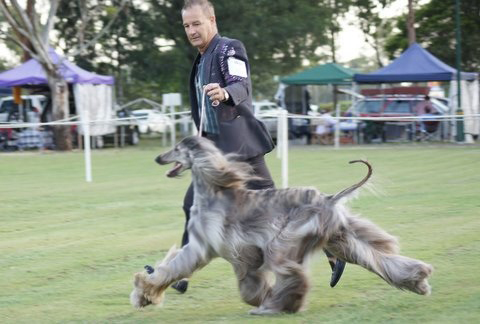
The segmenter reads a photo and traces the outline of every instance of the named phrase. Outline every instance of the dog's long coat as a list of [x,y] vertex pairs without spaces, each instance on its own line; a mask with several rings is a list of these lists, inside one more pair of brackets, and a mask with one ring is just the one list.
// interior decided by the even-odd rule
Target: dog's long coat
[[[224,156],[209,140],[198,137],[188,137],[176,145],[174,149],[159,156],[156,160],[159,164],[175,163],[174,167],[167,175],[172,178],[187,169],[191,169],[195,192],[194,202],[188,227],[191,242],[179,250],[172,248],[163,261],[157,264],[152,274],[146,271],[136,274],[130,299],[135,308],[162,302],[165,289],[174,281],[187,277],[207,264],[213,257],[222,257],[232,264],[237,277],[241,296],[245,302],[256,307],[251,314],[264,314],[282,312],[296,312],[302,307],[309,286],[305,270],[305,259],[318,249],[325,248],[339,258],[347,262],[357,264],[377,274],[392,286],[424,295],[431,293],[427,279],[433,268],[424,262],[398,255],[398,247],[396,239],[369,221],[353,215],[344,204],[343,200],[367,181],[371,174],[371,167],[367,162],[361,161],[368,166],[369,173],[361,182],[334,195],[321,194],[318,190],[309,188],[270,189],[257,191],[245,190],[245,183],[252,179],[250,166],[242,162],[237,162],[233,156]],[[275,273],[275,283],[271,286],[267,278],[269,272]]]

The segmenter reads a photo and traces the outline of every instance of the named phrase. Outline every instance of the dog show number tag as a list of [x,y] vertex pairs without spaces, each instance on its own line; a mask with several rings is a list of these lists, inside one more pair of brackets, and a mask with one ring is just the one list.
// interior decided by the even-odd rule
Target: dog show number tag
[[245,62],[242,61],[238,59],[231,57],[227,59],[229,75],[236,76],[247,78],[247,71]]

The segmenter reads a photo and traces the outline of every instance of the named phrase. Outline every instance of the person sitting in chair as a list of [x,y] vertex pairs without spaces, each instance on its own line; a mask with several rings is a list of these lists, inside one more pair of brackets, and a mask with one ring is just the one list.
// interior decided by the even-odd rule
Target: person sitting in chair
[[438,129],[439,121],[431,117],[437,114],[432,104],[428,95],[424,96],[424,101],[420,102],[416,107],[418,115],[420,119],[419,128],[419,141],[429,137],[431,133],[435,132]]
[[315,127],[313,136],[316,142],[320,144],[331,144],[333,140],[333,135],[335,126],[337,122],[332,116],[329,110],[324,110],[319,118],[312,121],[312,123]]

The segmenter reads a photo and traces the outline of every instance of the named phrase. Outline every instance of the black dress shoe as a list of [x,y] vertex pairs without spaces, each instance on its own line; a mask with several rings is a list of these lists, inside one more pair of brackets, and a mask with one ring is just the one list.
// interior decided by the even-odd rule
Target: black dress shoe
[[188,287],[188,280],[184,279],[182,279],[174,283],[171,287],[173,288],[182,294],[186,292]]
[[346,264],[344,261],[337,259],[337,260],[334,267],[333,268],[330,284],[330,285],[333,289],[340,279],[342,275]]

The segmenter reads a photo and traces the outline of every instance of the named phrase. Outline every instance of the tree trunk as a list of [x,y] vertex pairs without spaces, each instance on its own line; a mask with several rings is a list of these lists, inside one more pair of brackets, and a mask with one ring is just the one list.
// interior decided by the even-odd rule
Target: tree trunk
[[335,63],[336,63],[336,49],[335,38],[336,36],[333,25],[331,29],[330,28],[331,36],[331,42],[332,58],[332,62]]
[[330,44],[332,52],[332,62],[336,64],[336,33],[338,30],[337,23],[338,15],[337,4],[336,0],[332,0],[329,4],[330,4],[332,13],[332,20],[330,26],[330,30],[331,42]]
[[381,55],[380,50],[381,47],[378,41],[377,35],[375,35],[374,44],[375,44],[374,46],[375,54],[377,62],[378,67],[381,68],[383,67],[383,63],[381,59]]
[[409,45],[410,45],[416,42],[415,22],[414,3],[415,0],[408,0],[408,12],[407,23],[408,39]]
[[[54,121],[63,120],[69,117],[69,99],[68,83],[59,76],[50,76],[48,80],[52,98],[52,112]],[[72,142],[70,126],[66,125],[54,126],[54,136],[56,148],[61,151],[67,151],[72,149]]]

